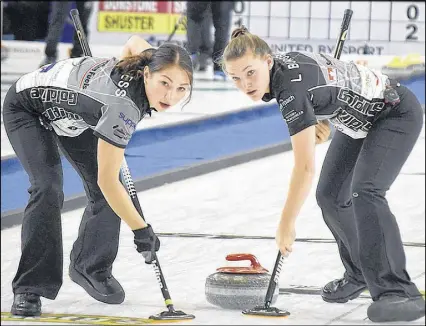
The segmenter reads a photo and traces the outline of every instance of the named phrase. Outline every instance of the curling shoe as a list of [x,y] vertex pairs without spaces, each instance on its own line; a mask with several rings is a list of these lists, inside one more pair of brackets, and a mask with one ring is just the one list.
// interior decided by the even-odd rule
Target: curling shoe
[[374,322],[404,322],[413,321],[425,316],[425,301],[422,296],[408,298],[399,296],[393,294],[391,295],[383,295],[369,306],[367,310],[367,315],[370,320]]
[[323,288],[321,292],[322,299],[327,302],[332,303],[345,303],[356,298],[367,288],[365,283],[356,283],[353,281],[348,281],[345,277],[332,281],[326,284]]
[[91,275],[78,271],[75,267],[70,265],[69,271],[69,275],[72,281],[76,283],[82,287],[87,293],[95,299],[101,302],[109,304],[120,304],[124,301],[125,295],[124,290],[120,284],[111,274],[106,276],[95,275]]
[[11,315],[30,317],[35,316],[41,316],[41,303],[40,296],[36,294],[30,293],[19,293],[14,295],[14,300],[11,309]]

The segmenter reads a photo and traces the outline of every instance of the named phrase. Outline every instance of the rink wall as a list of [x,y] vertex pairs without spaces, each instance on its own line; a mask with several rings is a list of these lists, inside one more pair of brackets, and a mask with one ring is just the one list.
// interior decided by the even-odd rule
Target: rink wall
[[[2,75],[24,73],[30,72],[37,67],[44,57],[44,53],[45,43],[32,41],[7,41],[2,40],[2,56],[6,56],[6,60],[2,62]],[[392,61],[395,66],[408,66],[413,60],[425,62],[425,57],[424,52],[419,54],[411,53],[406,56],[384,55],[341,54],[341,60],[347,61],[351,60],[374,69],[381,69]],[[97,45],[91,47],[92,55],[96,57],[108,57],[119,56],[121,51],[121,46],[113,45]],[[69,58],[69,51],[72,45],[65,43],[59,43],[57,50],[58,52],[58,60]]]
[[[228,113],[220,114],[204,119],[197,119],[185,122],[141,130],[134,134],[125,153],[127,161],[138,191],[144,190],[214,171],[231,166],[282,152],[291,149],[290,140],[287,128],[281,117],[278,107],[275,102]],[[1,227],[4,228],[21,223],[23,210],[29,198],[27,191],[29,185],[28,178],[19,161],[15,157],[1,161],[1,189],[2,193],[1,208]],[[63,159],[65,205],[64,211],[83,207],[86,203],[83,186],[78,175],[67,161]],[[421,103],[425,103],[425,81],[424,73],[413,78],[404,79],[403,83],[415,92]]]

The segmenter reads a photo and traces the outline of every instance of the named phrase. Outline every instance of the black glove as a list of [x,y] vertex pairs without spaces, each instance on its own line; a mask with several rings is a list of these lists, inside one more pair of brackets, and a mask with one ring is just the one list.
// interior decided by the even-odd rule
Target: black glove
[[145,259],[145,263],[150,264],[152,263],[156,251],[158,251],[160,247],[160,242],[158,238],[155,234],[150,224],[144,228],[133,230],[134,236],[134,242],[136,246],[136,250],[143,255]]

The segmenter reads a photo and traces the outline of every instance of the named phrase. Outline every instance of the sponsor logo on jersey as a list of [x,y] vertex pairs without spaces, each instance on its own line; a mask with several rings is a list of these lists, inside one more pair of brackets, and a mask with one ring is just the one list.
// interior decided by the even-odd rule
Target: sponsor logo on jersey
[[83,89],[86,89],[89,85],[92,78],[96,73],[99,69],[107,64],[108,60],[106,60],[102,62],[97,64],[89,69],[85,74],[82,79],[80,83],[80,87]]
[[330,122],[340,131],[351,136],[353,138],[364,138],[372,127],[372,123],[369,121],[361,121],[345,110],[342,110],[337,116],[330,119]]
[[42,114],[45,117],[51,121],[56,121],[62,119],[67,119],[65,118],[72,120],[82,121],[83,119],[79,114],[71,112],[68,111],[63,108],[57,106],[53,106],[45,110]]
[[113,134],[117,137],[124,140],[129,140],[130,138],[130,134],[128,132],[118,125],[115,125],[111,128],[113,128]]
[[279,100],[280,108],[281,111],[283,111],[286,106],[294,100],[295,100],[295,96],[294,95],[290,95],[289,97],[284,100],[282,99]]
[[377,113],[382,111],[385,105],[383,100],[376,101],[372,101],[365,98],[359,94],[358,94],[352,90],[345,88],[341,88],[337,96],[337,99],[347,104],[348,107],[364,115],[371,117],[376,115]]
[[124,97],[128,94],[127,93],[126,89],[129,87],[130,83],[130,81],[134,78],[128,75],[121,75],[120,80],[117,84],[118,88],[115,93],[116,96],[119,97]]
[[[346,104],[346,108],[340,110],[340,111],[334,118],[330,119],[335,126],[336,124],[337,129],[349,135],[353,138],[364,138],[372,126],[372,118],[382,111],[386,104],[381,100],[375,101],[369,100],[358,94],[352,90],[345,88],[341,88],[336,98]],[[368,118],[356,118],[354,110],[355,111]]]
[[119,113],[119,117],[125,124],[125,126],[129,126],[127,127],[134,129],[132,130],[136,129],[136,123],[132,120],[131,119],[126,117],[126,115],[122,112]]
[[60,104],[60,103],[65,102],[69,105],[77,105],[78,93],[68,90],[40,87],[33,87],[30,91],[30,97],[33,99],[40,99],[44,102],[48,102]]
[[304,111],[298,111],[292,110],[284,116],[283,117],[285,121],[289,124],[299,119],[299,117],[303,115],[304,113]]

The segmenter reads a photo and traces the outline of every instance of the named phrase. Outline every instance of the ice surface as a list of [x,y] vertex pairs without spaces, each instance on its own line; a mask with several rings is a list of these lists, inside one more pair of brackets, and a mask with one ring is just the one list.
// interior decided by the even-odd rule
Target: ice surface
[[[206,233],[274,236],[279,215],[286,196],[293,159],[291,151],[138,193],[146,217],[156,232]],[[371,301],[361,297],[346,304],[327,304],[318,296],[298,294],[280,295],[275,307],[290,310],[291,316],[286,319],[256,318],[243,315],[239,311],[225,310],[214,306],[205,301],[204,286],[206,277],[225,264],[225,256],[230,253],[248,252],[254,254],[265,268],[272,270],[277,251],[274,240],[228,240],[200,238],[161,237],[162,246],[159,257],[171,295],[177,309],[196,315],[196,319],[182,324],[248,324],[272,324],[289,325],[304,324],[335,325],[374,324],[366,319],[366,310]],[[42,299],[43,312],[92,314],[145,317],[165,310],[160,290],[151,267],[145,264],[133,245],[133,235],[127,225],[122,224],[119,252],[112,271],[126,291],[126,299],[122,305],[107,305],[96,301],[87,295],[83,289],[71,282],[67,274],[70,249],[75,238],[83,209],[63,214],[64,262],[64,282],[56,301]],[[424,127],[422,134],[403,170],[387,195],[392,210],[398,220],[404,241],[425,243],[425,170]],[[327,282],[342,275],[343,270],[335,243],[312,243],[296,242],[291,256],[285,261],[280,280],[280,288],[292,285],[321,286]],[[1,231],[1,299],[2,311],[8,311],[12,302],[11,282],[17,268],[20,251],[20,226]],[[314,197],[314,187],[297,221],[297,237],[333,238],[324,223]],[[425,290],[425,247],[406,247],[408,272],[420,289]],[[328,144],[324,144],[317,147],[317,178]],[[421,325],[425,323],[424,318],[410,324]]]

